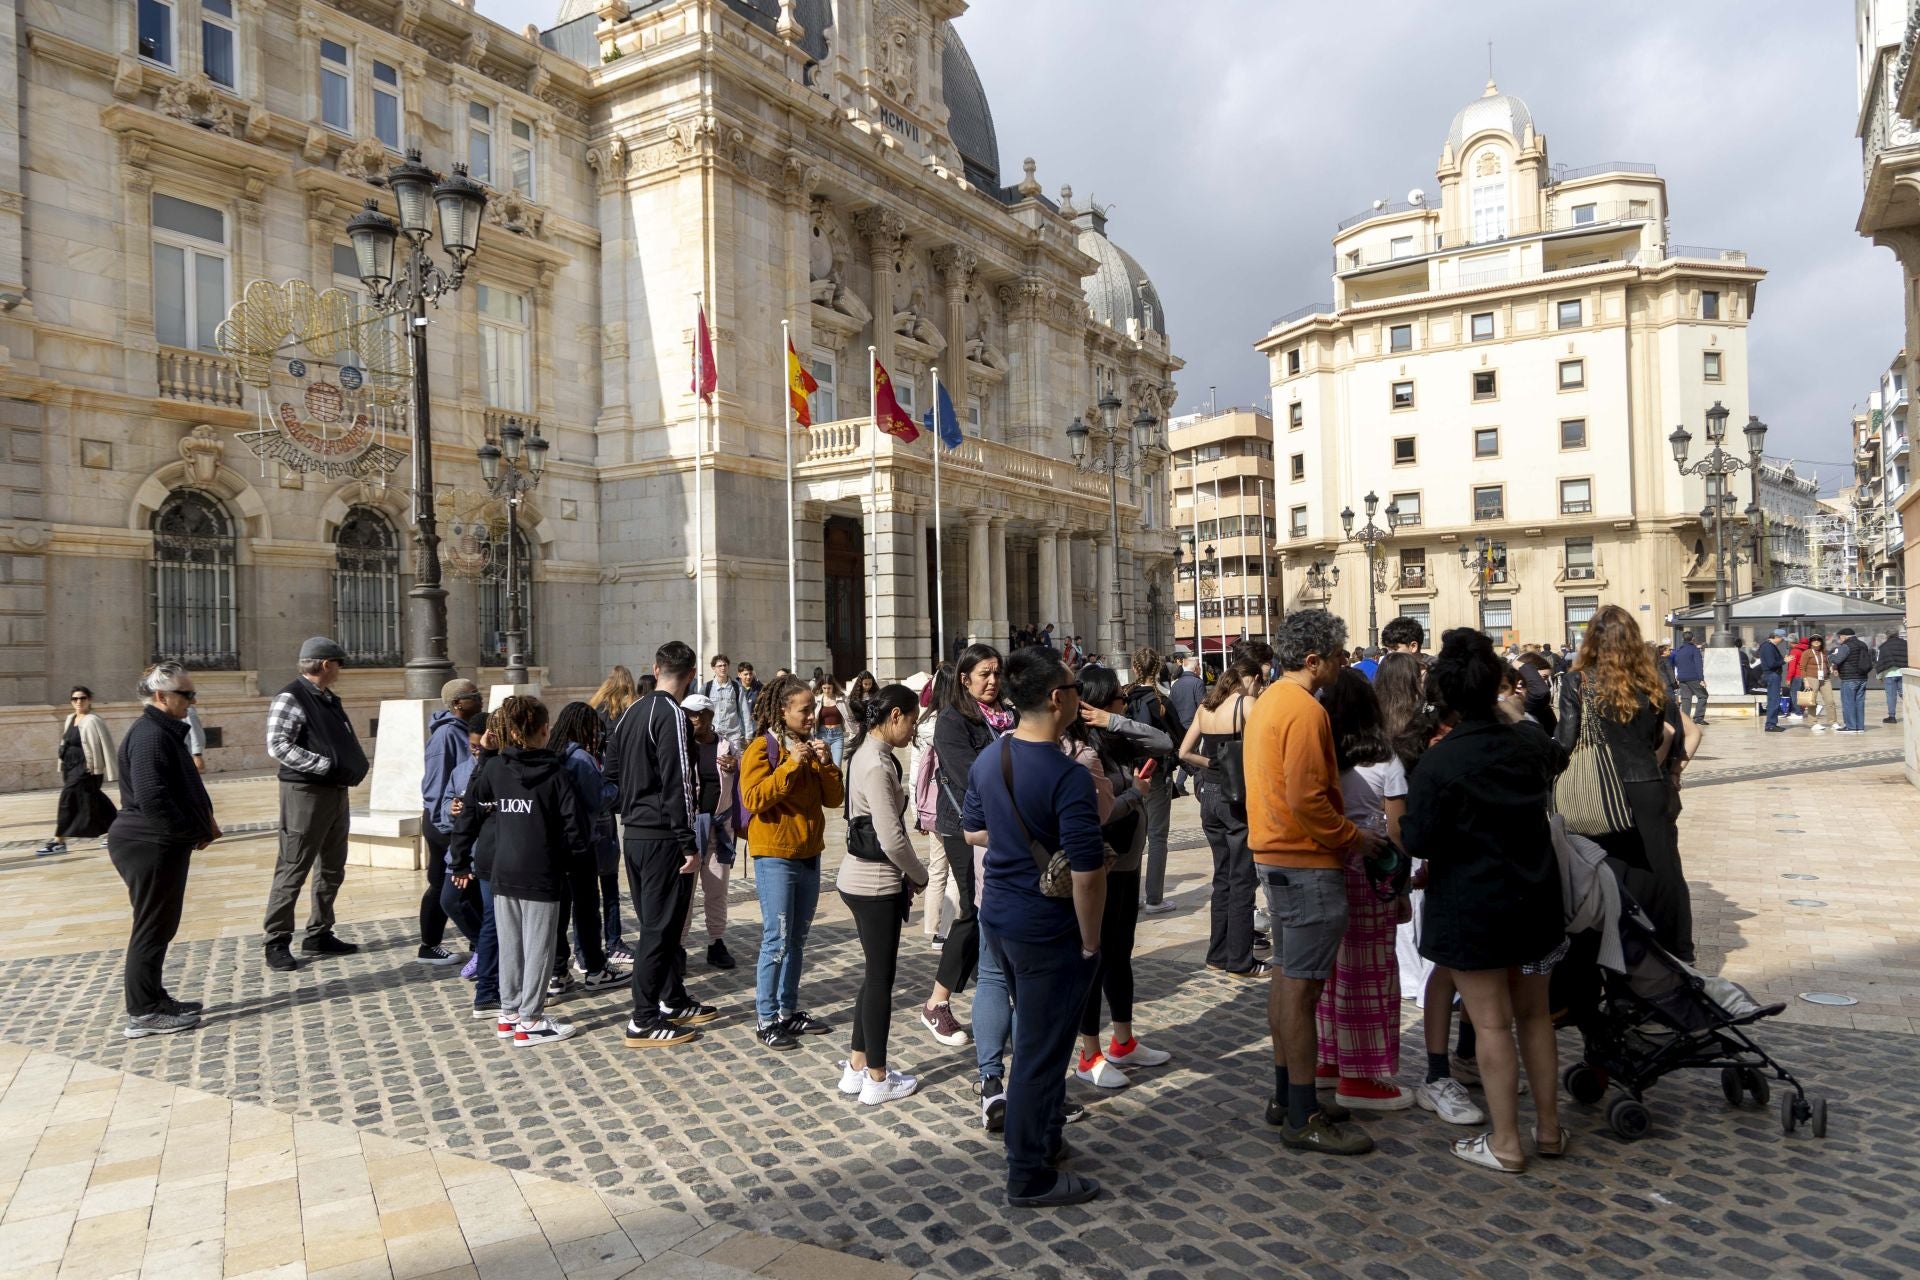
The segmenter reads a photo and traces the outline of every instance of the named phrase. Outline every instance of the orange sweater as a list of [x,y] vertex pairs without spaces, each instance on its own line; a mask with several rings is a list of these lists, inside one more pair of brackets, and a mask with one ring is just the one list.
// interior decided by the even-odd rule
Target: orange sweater
[[770,767],[765,732],[749,740],[740,760],[741,796],[745,807],[754,816],[746,832],[750,856],[801,859],[816,857],[824,851],[825,809],[842,805],[844,796],[841,772],[830,763],[821,764],[783,744],[780,763]]
[[1330,722],[1325,711],[1311,693],[1283,677],[1262,694],[1245,720],[1243,754],[1246,780],[1249,847],[1256,863],[1282,867],[1338,869],[1357,836],[1357,827],[1344,816]]

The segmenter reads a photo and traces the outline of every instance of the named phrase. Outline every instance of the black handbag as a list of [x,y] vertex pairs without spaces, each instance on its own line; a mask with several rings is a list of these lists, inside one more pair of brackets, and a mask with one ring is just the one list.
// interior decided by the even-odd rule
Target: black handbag
[[1218,785],[1222,798],[1233,804],[1245,804],[1247,797],[1243,753],[1243,743],[1245,698],[1242,694],[1236,703],[1234,735],[1216,748],[1213,759],[1213,768],[1219,774]]
[[852,818],[847,825],[847,852],[849,856],[861,861],[876,862],[886,862],[890,861],[881,846],[871,817],[865,814]]

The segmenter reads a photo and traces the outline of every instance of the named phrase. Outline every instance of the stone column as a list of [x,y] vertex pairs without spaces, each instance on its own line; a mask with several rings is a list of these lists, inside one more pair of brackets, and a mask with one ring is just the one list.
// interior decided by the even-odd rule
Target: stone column
[[917,593],[913,574],[915,559],[910,543],[916,524],[913,515],[900,509],[898,496],[883,493],[875,505],[874,547],[877,558],[875,573],[877,598],[869,603],[876,616],[877,651],[868,663],[882,684],[894,682],[918,669],[920,648],[915,604]]
[[1003,517],[992,517],[989,522],[990,534],[990,584],[994,643],[998,645],[1006,643],[1011,633],[1008,611],[1006,535],[1007,519]]
[[989,521],[984,513],[974,512],[967,515],[968,533],[968,575],[967,630],[969,643],[989,641],[993,632]]
[[1099,603],[1099,617],[1096,624],[1096,631],[1100,638],[1098,644],[1099,650],[1106,655],[1109,665],[1115,664],[1115,651],[1120,639],[1114,624],[1119,599],[1115,589],[1116,550],[1110,536],[1103,534],[1096,539],[1096,599]]
[[[912,561],[914,576],[915,622],[912,632],[916,642],[914,649],[915,662],[924,661],[932,651],[930,622],[935,594],[932,583],[927,538],[929,519],[925,510],[917,510],[912,519]],[[912,673],[903,668],[902,675]]]
[[1070,532],[1060,531],[1055,534],[1056,547],[1058,608],[1061,615],[1056,621],[1060,624],[1056,634],[1072,634],[1075,630],[1075,610],[1073,590],[1073,539]]
[[945,246],[936,251],[933,259],[936,269],[943,275],[946,285],[947,311],[946,325],[947,345],[941,364],[942,377],[964,429],[968,413],[965,321],[964,306],[977,264],[977,255],[963,247]]
[[[872,313],[872,341],[881,364],[893,373],[893,319],[892,296],[893,267],[904,237],[905,224],[898,215],[882,207],[874,207],[860,212],[853,219],[854,231],[869,241],[871,278],[873,282]],[[842,411],[841,417],[852,416]]]
[[1043,532],[1038,539],[1036,547],[1038,565],[1040,625],[1054,624],[1056,636],[1062,627],[1057,546],[1054,535]]

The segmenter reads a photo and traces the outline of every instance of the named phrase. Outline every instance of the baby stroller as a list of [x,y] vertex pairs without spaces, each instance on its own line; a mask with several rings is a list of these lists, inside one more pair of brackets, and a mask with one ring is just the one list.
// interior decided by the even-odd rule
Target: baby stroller
[[1816,1138],[1827,1134],[1827,1107],[1824,1098],[1809,1099],[1799,1081],[1750,1038],[1749,1027],[1786,1009],[1783,1003],[1760,1006],[1746,990],[1727,979],[1705,976],[1666,951],[1657,941],[1651,920],[1621,887],[1619,933],[1625,973],[1575,963],[1580,947],[1555,972],[1567,971],[1567,984],[1555,992],[1554,1008],[1568,1010],[1566,1020],[1579,1028],[1585,1044],[1583,1058],[1563,1071],[1562,1082],[1569,1095],[1582,1104],[1599,1104],[1611,1085],[1619,1090],[1605,1111],[1609,1126],[1624,1140],[1637,1140],[1651,1128],[1651,1113],[1642,1100],[1647,1089],[1666,1074],[1683,1069],[1719,1069],[1722,1089],[1729,1105],[1767,1106],[1773,1079],[1792,1088],[1781,1100],[1779,1112],[1783,1132],[1789,1136],[1804,1122]]

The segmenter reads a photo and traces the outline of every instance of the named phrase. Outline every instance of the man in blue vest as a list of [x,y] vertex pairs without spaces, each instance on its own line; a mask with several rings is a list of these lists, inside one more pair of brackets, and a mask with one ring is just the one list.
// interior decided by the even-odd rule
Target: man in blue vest
[[320,955],[353,954],[359,947],[334,935],[334,904],[345,874],[349,823],[348,791],[366,777],[369,763],[338,696],[332,692],[348,655],[330,638],[314,637],[304,642],[299,654],[299,675],[273,698],[267,717],[266,740],[269,754],[277,761],[280,799],[279,852],[264,923],[264,957],[269,968],[289,972],[299,967],[290,949],[297,900],[311,872],[313,888],[302,952]]

